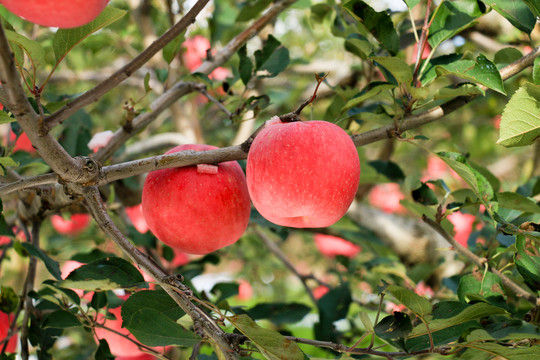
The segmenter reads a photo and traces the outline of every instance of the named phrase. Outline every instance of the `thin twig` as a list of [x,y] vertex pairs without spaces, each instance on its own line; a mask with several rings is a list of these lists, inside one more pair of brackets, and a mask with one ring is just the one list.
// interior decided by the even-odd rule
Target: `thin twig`
[[179,35],[184,32],[186,28],[194,22],[196,17],[210,0],[199,0],[182,19],[157,39],[147,48],[136,57],[105,80],[93,88],[69,103],[45,119],[40,130],[41,134],[47,133],[55,126],[73,114],[80,109],[98,100],[104,95],[123,81],[145,64],[159,51]]
[[457,252],[466,257],[479,267],[488,266],[489,271],[493,273],[499,277],[504,285],[512,290],[517,296],[522,297],[535,305],[539,305],[539,299],[533,294],[521,287],[497,269],[491,266],[487,261],[487,259],[478,257],[467,248],[458,243],[453,237],[444,230],[440,224],[424,215],[423,220],[449,242]]

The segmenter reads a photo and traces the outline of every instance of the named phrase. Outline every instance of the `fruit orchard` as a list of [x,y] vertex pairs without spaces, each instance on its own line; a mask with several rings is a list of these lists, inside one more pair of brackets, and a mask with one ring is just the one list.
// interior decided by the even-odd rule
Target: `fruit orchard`
[[0,0],[0,359],[200,359],[320,359],[383,358],[540,359],[540,75],[540,3],[536,0],[406,0],[402,1],[322,0],[175,1],[171,0]]

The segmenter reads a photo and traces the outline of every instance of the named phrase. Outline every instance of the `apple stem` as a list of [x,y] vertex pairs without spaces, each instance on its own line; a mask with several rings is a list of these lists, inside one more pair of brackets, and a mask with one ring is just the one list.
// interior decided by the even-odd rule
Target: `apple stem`
[[316,98],[318,90],[322,82],[325,80],[329,73],[327,73],[323,76],[318,75],[320,74],[315,74],[316,79],[317,83],[316,87],[311,98],[307,100],[298,107],[295,111],[279,116],[279,117],[282,122],[290,122],[301,121],[299,116],[303,109],[308,105],[312,103]]

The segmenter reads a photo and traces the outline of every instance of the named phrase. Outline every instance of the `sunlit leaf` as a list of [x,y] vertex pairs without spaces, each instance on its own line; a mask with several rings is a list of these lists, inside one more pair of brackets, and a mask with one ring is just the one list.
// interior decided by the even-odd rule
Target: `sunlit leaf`
[[414,313],[418,316],[422,318],[430,314],[432,310],[432,306],[430,302],[425,298],[417,294],[413,291],[400,286],[391,285],[386,288],[385,292],[391,293],[398,301],[404,305]]
[[[490,6],[503,16],[515,27],[521,31],[530,34],[536,25],[536,19],[531,12],[531,10],[524,1],[506,0],[486,0],[483,2]],[[532,9],[538,9],[538,1]]]

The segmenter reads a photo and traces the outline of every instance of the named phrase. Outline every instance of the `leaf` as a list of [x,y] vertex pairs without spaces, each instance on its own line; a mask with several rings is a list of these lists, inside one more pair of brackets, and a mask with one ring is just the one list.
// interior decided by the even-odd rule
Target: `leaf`
[[[173,61],[176,56],[181,48],[183,43],[185,39],[185,35],[182,33],[176,37],[164,47],[162,51],[164,60],[169,64]],[[147,81],[145,77],[145,86],[147,83]],[[147,73],[148,78],[149,77],[149,73]],[[144,87],[147,88],[147,86]]]
[[174,345],[190,347],[194,345],[200,341],[200,337],[194,333],[190,332],[186,330],[174,320],[167,316],[163,312],[150,308],[141,306],[137,311],[129,313],[129,317],[124,317],[124,310],[122,305],[123,327],[129,330],[135,337],[140,342],[148,346],[163,346]]
[[106,340],[104,339],[99,339],[99,345],[94,355],[94,359],[97,360],[114,360],[115,356],[111,354],[109,346]]
[[374,330],[376,335],[390,343],[404,350],[405,348],[405,337],[409,334],[413,327],[409,315],[402,312],[394,312],[394,315],[387,316],[374,326]]
[[371,82],[363,89],[358,93],[354,95],[351,99],[349,99],[345,105],[343,110],[347,110],[360,105],[366,100],[375,96],[379,94],[384,91],[392,89],[396,87],[396,85],[385,82]]
[[538,327],[528,323],[524,323],[521,321],[513,321],[509,322],[498,322],[495,324],[489,324],[482,329],[473,330],[466,338],[466,342],[483,341],[492,341],[496,340],[501,341],[505,340],[510,341],[516,341],[528,339],[540,339],[540,333]]
[[0,175],[4,175],[5,174],[4,169],[11,167],[18,167],[19,165],[20,164],[16,162],[10,157],[0,157]]
[[56,310],[46,316],[43,322],[43,328],[60,328],[62,329],[72,327],[81,326],[81,324],[77,317],[72,313],[68,311],[64,310]]
[[91,152],[87,144],[92,138],[92,122],[90,117],[87,112],[83,110],[80,110],[63,122],[63,129],[59,139],[60,143],[71,156],[86,156],[91,153]]
[[447,54],[449,55],[444,55],[431,59],[428,63],[425,70],[422,74],[421,79],[422,86],[426,86],[430,84],[434,80],[438,77],[436,70],[438,65],[446,65],[454,63],[462,58],[462,54]]
[[143,276],[135,267],[125,260],[117,257],[109,257],[91,262],[78,268],[71,272],[65,280],[60,282],[61,286],[70,288],[88,290],[111,290],[121,288],[129,288],[141,286],[141,284],[145,284]]
[[55,261],[48,256],[42,249],[36,248],[33,244],[26,242],[20,244],[30,255],[42,260],[50,274],[58,280],[61,280],[61,273],[58,262]]
[[512,47],[508,47],[500,50],[495,54],[493,62],[500,68],[500,67],[505,66],[514,62],[521,58],[523,55],[520,50],[517,49]]
[[[527,347],[519,347],[517,348],[505,346],[496,343],[484,342],[485,343],[477,342],[463,344],[465,347],[487,353],[492,359],[494,355],[498,358],[513,360],[528,360],[538,358],[540,358],[540,345],[535,345]],[[478,358],[478,355],[473,355],[469,358]]]
[[401,168],[396,163],[391,161],[378,160],[368,161],[368,165],[372,167],[380,174],[385,176],[389,180],[393,182],[397,182],[405,180],[405,175]]
[[540,2],[539,2],[536,0],[523,0],[525,3],[529,8],[531,12],[536,18],[540,17]]
[[533,80],[534,84],[539,85],[540,85],[540,57],[536,57],[534,61],[533,70]]
[[413,76],[411,67],[401,59],[396,57],[370,57],[370,59],[381,66],[385,69],[394,77],[398,84],[405,85],[403,86],[409,87],[411,84]]
[[254,0],[252,1],[248,1],[244,2],[242,7],[239,13],[236,18],[236,21],[241,22],[249,21],[258,17],[261,12],[271,3],[271,0]]
[[413,200],[422,204],[427,205],[437,205],[439,202],[434,192],[430,187],[425,184],[427,183],[422,183],[421,187],[413,190],[411,193]]
[[404,305],[414,313],[421,318],[423,318],[427,315],[431,314],[432,306],[430,302],[425,298],[417,294],[413,291],[400,286],[394,285],[389,285],[385,291],[391,293],[398,301]]
[[240,77],[245,86],[246,85],[247,85],[252,76],[253,68],[253,64],[252,62],[247,55],[247,48],[245,44],[244,46],[239,49],[238,53],[240,60],[239,65],[239,69]]
[[420,1],[421,0],[404,0],[404,1],[406,4],[408,8],[412,10]]
[[359,313],[359,317],[363,324],[366,332],[374,332],[374,329],[373,324],[369,316],[366,312],[363,311]]
[[15,118],[8,115],[4,113],[0,112],[0,124],[4,124],[9,123],[16,121],[16,119]]
[[490,272],[482,273],[484,272],[476,271],[471,274],[466,275],[461,278],[458,287],[457,293],[460,301],[466,301],[468,296],[472,294],[479,295],[484,298],[487,299],[491,297],[502,297],[504,294],[502,283],[498,276]]
[[476,0],[458,0],[456,1],[445,1],[441,3],[432,21],[428,38],[428,41],[432,48],[436,48],[444,41],[453,37],[462,31],[476,24],[476,18],[482,15],[482,12],[478,5]]
[[501,15],[505,17],[511,24],[519,30],[524,32],[530,35],[536,24],[536,19],[531,12],[531,10],[525,2],[512,0],[486,0],[483,2],[491,7]]
[[509,101],[503,112],[500,127],[500,134],[497,143],[506,147],[523,146],[532,144],[540,135],[540,86],[530,83],[526,83],[519,88]]
[[269,360],[304,360],[304,356],[305,356],[296,343],[286,338],[277,332],[272,330],[263,328],[259,326],[248,316],[243,314],[232,316],[227,318],[233,325],[237,329],[251,340],[259,350],[264,357]]
[[247,310],[248,315],[254,320],[263,319],[268,319],[278,326],[286,323],[296,323],[300,321],[311,311],[311,307],[298,303],[284,303],[277,302],[273,303],[261,303]]
[[506,96],[506,93],[501,76],[496,66],[483,55],[481,54],[476,59],[476,61],[468,60],[459,60],[446,65],[440,65],[436,67],[436,73],[441,76],[454,75],[473,82],[481,84]]
[[539,249],[537,243],[531,240],[528,240],[526,236],[522,235],[516,235],[516,246],[517,250],[514,259],[517,269],[529,287],[535,290],[540,290],[540,258],[537,254]]
[[503,192],[501,193],[497,193],[497,201],[499,202],[499,206],[505,208],[509,209],[513,209],[525,212],[534,213],[540,213],[540,207],[535,201],[531,199],[514,192]]
[[257,70],[261,69],[263,65],[270,57],[274,52],[281,44],[273,35],[269,35],[267,39],[264,43],[263,49],[255,51],[254,55],[256,62],[256,68]]
[[441,88],[435,93],[434,98],[435,100],[446,99],[451,99],[455,98],[459,96],[468,96],[485,95],[485,91],[476,85],[469,83],[462,83],[455,87],[451,86]]
[[331,341],[336,339],[337,335],[334,324],[335,321],[345,318],[347,314],[352,301],[350,289],[347,282],[336,288],[333,288],[318,300],[319,318],[319,322],[315,324],[315,331],[317,339]]
[[[45,54],[44,50],[41,45],[37,41],[31,40],[19,34],[9,30],[5,31],[7,38],[10,42],[18,47],[22,48],[29,58],[32,64],[32,68],[36,71],[39,67],[45,63]],[[24,60],[21,53],[20,55],[21,57],[16,60],[20,66],[23,66]]]
[[95,32],[115,22],[125,15],[127,11],[108,6],[107,6],[94,20],[87,24],[79,27],[66,29],[59,29],[56,33],[53,39],[53,49],[57,63],[60,62],[70,50],[83,40]]
[[15,311],[19,302],[19,298],[15,292],[12,287],[0,286],[0,311],[6,313],[10,313]]
[[389,51],[390,55],[396,55],[399,50],[399,38],[391,18],[386,11],[377,12],[365,2],[360,0],[352,0],[343,5],[356,20],[359,21],[359,26],[365,27],[380,43],[383,48]]
[[373,50],[373,46],[372,45],[367,38],[357,33],[354,33],[347,36],[344,46],[346,50],[356,55],[360,58],[364,60],[368,58],[372,54]]
[[274,51],[268,59],[258,67],[258,71],[266,70],[269,74],[259,75],[259,77],[275,77],[281,72],[286,69],[289,64],[290,60],[289,50],[284,47],[280,47],[275,51]]

